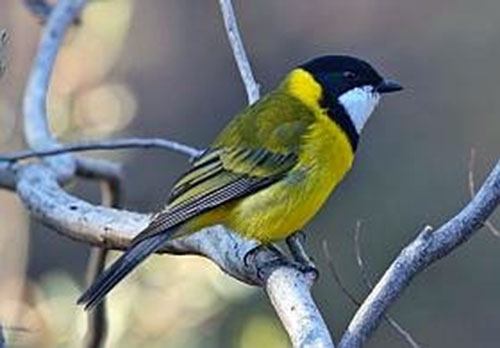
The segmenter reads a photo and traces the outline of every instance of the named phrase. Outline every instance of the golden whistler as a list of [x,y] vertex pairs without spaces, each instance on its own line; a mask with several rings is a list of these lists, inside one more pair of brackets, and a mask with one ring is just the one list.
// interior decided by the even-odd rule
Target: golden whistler
[[379,101],[381,94],[398,91],[403,88],[396,83],[382,78],[373,67],[363,60],[346,56],[323,56],[312,60],[292,70],[277,88],[235,116],[210,146],[192,165],[191,169],[182,176],[173,187],[165,208],[154,216],[148,226],[136,236],[128,250],[102,274],[80,298],[79,303],[91,308],[100,302],[110,290],[142,261],[169,240],[198,231],[205,227],[221,224],[235,232],[264,244],[284,239],[303,227],[318,211],[351,167],[362,129]]

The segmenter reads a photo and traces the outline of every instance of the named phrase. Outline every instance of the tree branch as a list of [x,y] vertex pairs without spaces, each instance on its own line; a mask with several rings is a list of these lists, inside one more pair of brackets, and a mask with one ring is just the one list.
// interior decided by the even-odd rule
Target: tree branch
[[134,148],[141,148],[148,149],[153,148],[169,150],[185,155],[191,158],[195,158],[202,154],[203,151],[174,141],[158,138],[132,138],[128,139],[119,139],[88,141],[62,145],[56,148],[37,150],[23,150],[0,155],[0,161],[13,162],[35,157],[44,157],[75,152],[98,150],[110,150]]
[[414,276],[433,263],[442,258],[466,241],[478,230],[483,227],[484,223],[500,203],[500,159],[481,188],[472,200],[455,216],[435,231],[428,226],[418,235],[416,239],[403,249],[387,270],[358,310],[341,339],[339,347],[361,347],[378,325],[389,306],[393,304],[406,288]]
[[252,104],[260,98],[260,88],[254,77],[240,34],[231,0],[219,0],[219,3],[222,14],[227,35],[229,41],[232,49],[233,55],[237,64],[241,77],[245,87],[249,105]]
[[[468,180],[469,192],[471,199],[474,197],[475,193],[475,187],[474,170],[476,153],[475,149],[471,149],[470,157],[469,161]],[[500,237],[500,230],[498,230],[492,222],[489,219],[485,221],[485,225],[491,232],[494,236],[499,237]]]
[[6,30],[1,28],[0,33],[0,79],[2,78],[4,73],[5,73],[6,67],[6,56],[7,56],[6,52],[6,48],[8,41],[8,34]]
[[[327,241],[323,240],[323,252],[327,260],[327,263],[334,278],[341,290],[352,303],[357,307],[361,306],[361,302],[352,294],[342,280],[339,273],[336,268],[335,263],[328,247]],[[359,240],[360,222],[357,221],[354,237],[355,241],[355,252],[359,267],[362,274],[363,281],[369,292],[373,287],[365,269],[359,245]],[[419,348],[419,346],[413,338],[410,333],[405,330],[397,321],[387,314],[384,314],[384,320],[390,325],[392,329],[406,341],[408,345],[414,348]]]
[[[46,110],[46,104],[48,89],[57,54],[63,41],[64,35],[67,29],[78,15],[85,4],[87,0],[59,0],[51,11],[46,25],[43,31],[31,72],[28,81],[23,102],[24,120],[24,133],[25,139],[31,149],[40,150],[51,149],[59,147],[58,143],[52,136],[50,132]],[[67,154],[47,159],[47,162],[64,177],[72,177],[76,168],[76,164],[73,158]]]
[[[108,329],[107,317],[106,298],[98,304],[94,310],[87,313],[88,321],[88,326],[85,341],[85,347],[90,348],[97,348],[105,346],[104,345]],[[121,178],[114,178],[111,180],[103,180],[101,183],[101,199],[102,205],[117,208],[121,208],[123,200],[123,187]],[[94,282],[104,269],[106,264],[106,260],[109,250],[105,248],[93,247],[91,250],[87,267],[87,282],[88,286]]]
[[[104,347],[106,336],[108,331],[107,314],[106,306],[107,302],[105,299],[97,305],[95,309],[87,313],[87,331],[85,337],[85,342],[84,347],[89,348],[95,348]],[[108,253],[108,249],[97,247],[93,247],[90,252],[89,259],[87,266],[87,284],[90,285],[104,269],[106,260]]]

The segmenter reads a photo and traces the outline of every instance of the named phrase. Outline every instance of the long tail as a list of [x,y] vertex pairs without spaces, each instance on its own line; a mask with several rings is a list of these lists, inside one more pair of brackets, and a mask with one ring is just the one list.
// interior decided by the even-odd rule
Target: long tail
[[120,281],[127,275],[147,257],[156,251],[167,241],[171,238],[176,229],[171,229],[142,240],[137,243],[132,245],[124,254],[102,273],[86,291],[82,294],[77,303],[85,306],[86,311],[91,309],[101,302],[108,292]]

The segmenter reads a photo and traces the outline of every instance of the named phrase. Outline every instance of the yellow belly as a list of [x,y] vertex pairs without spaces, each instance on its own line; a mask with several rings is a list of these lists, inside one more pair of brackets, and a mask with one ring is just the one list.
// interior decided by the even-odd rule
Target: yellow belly
[[267,188],[241,199],[222,206],[191,220],[181,229],[191,231],[216,224],[222,224],[246,237],[256,239],[264,243],[281,240],[300,229],[317,213],[332,191],[351,167],[353,159],[353,153],[350,145],[344,133],[325,115],[320,115],[315,123],[311,125],[306,135],[302,140],[303,144],[300,151],[298,163],[285,178]]

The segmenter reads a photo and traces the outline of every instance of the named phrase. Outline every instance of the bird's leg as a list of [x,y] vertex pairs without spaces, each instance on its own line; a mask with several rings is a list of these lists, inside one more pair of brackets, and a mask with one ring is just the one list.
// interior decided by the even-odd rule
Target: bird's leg
[[[303,245],[305,237],[302,231],[298,231],[286,239],[286,242],[290,250],[293,259],[291,260],[276,246],[272,244],[262,244],[252,249],[245,255],[243,259],[245,266],[254,265],[257,276],[260,280],[265,281],[270,274],[275,268],[285,266],[295,268],[304,273],[313,273],[315,278],[317,278],[319,273],[313,262],[305,252]],[[259,258],[260,255],[265,255],[265,258]]]
[[294,261],[299,265],[298,269],[305,273],[313,272],[315,274],[315,278],[319,277],[319,272],[312,260],[307,254],[304,247],[306,236],[304,232],[299,230],[294,233],[286,238],[286,242]]

